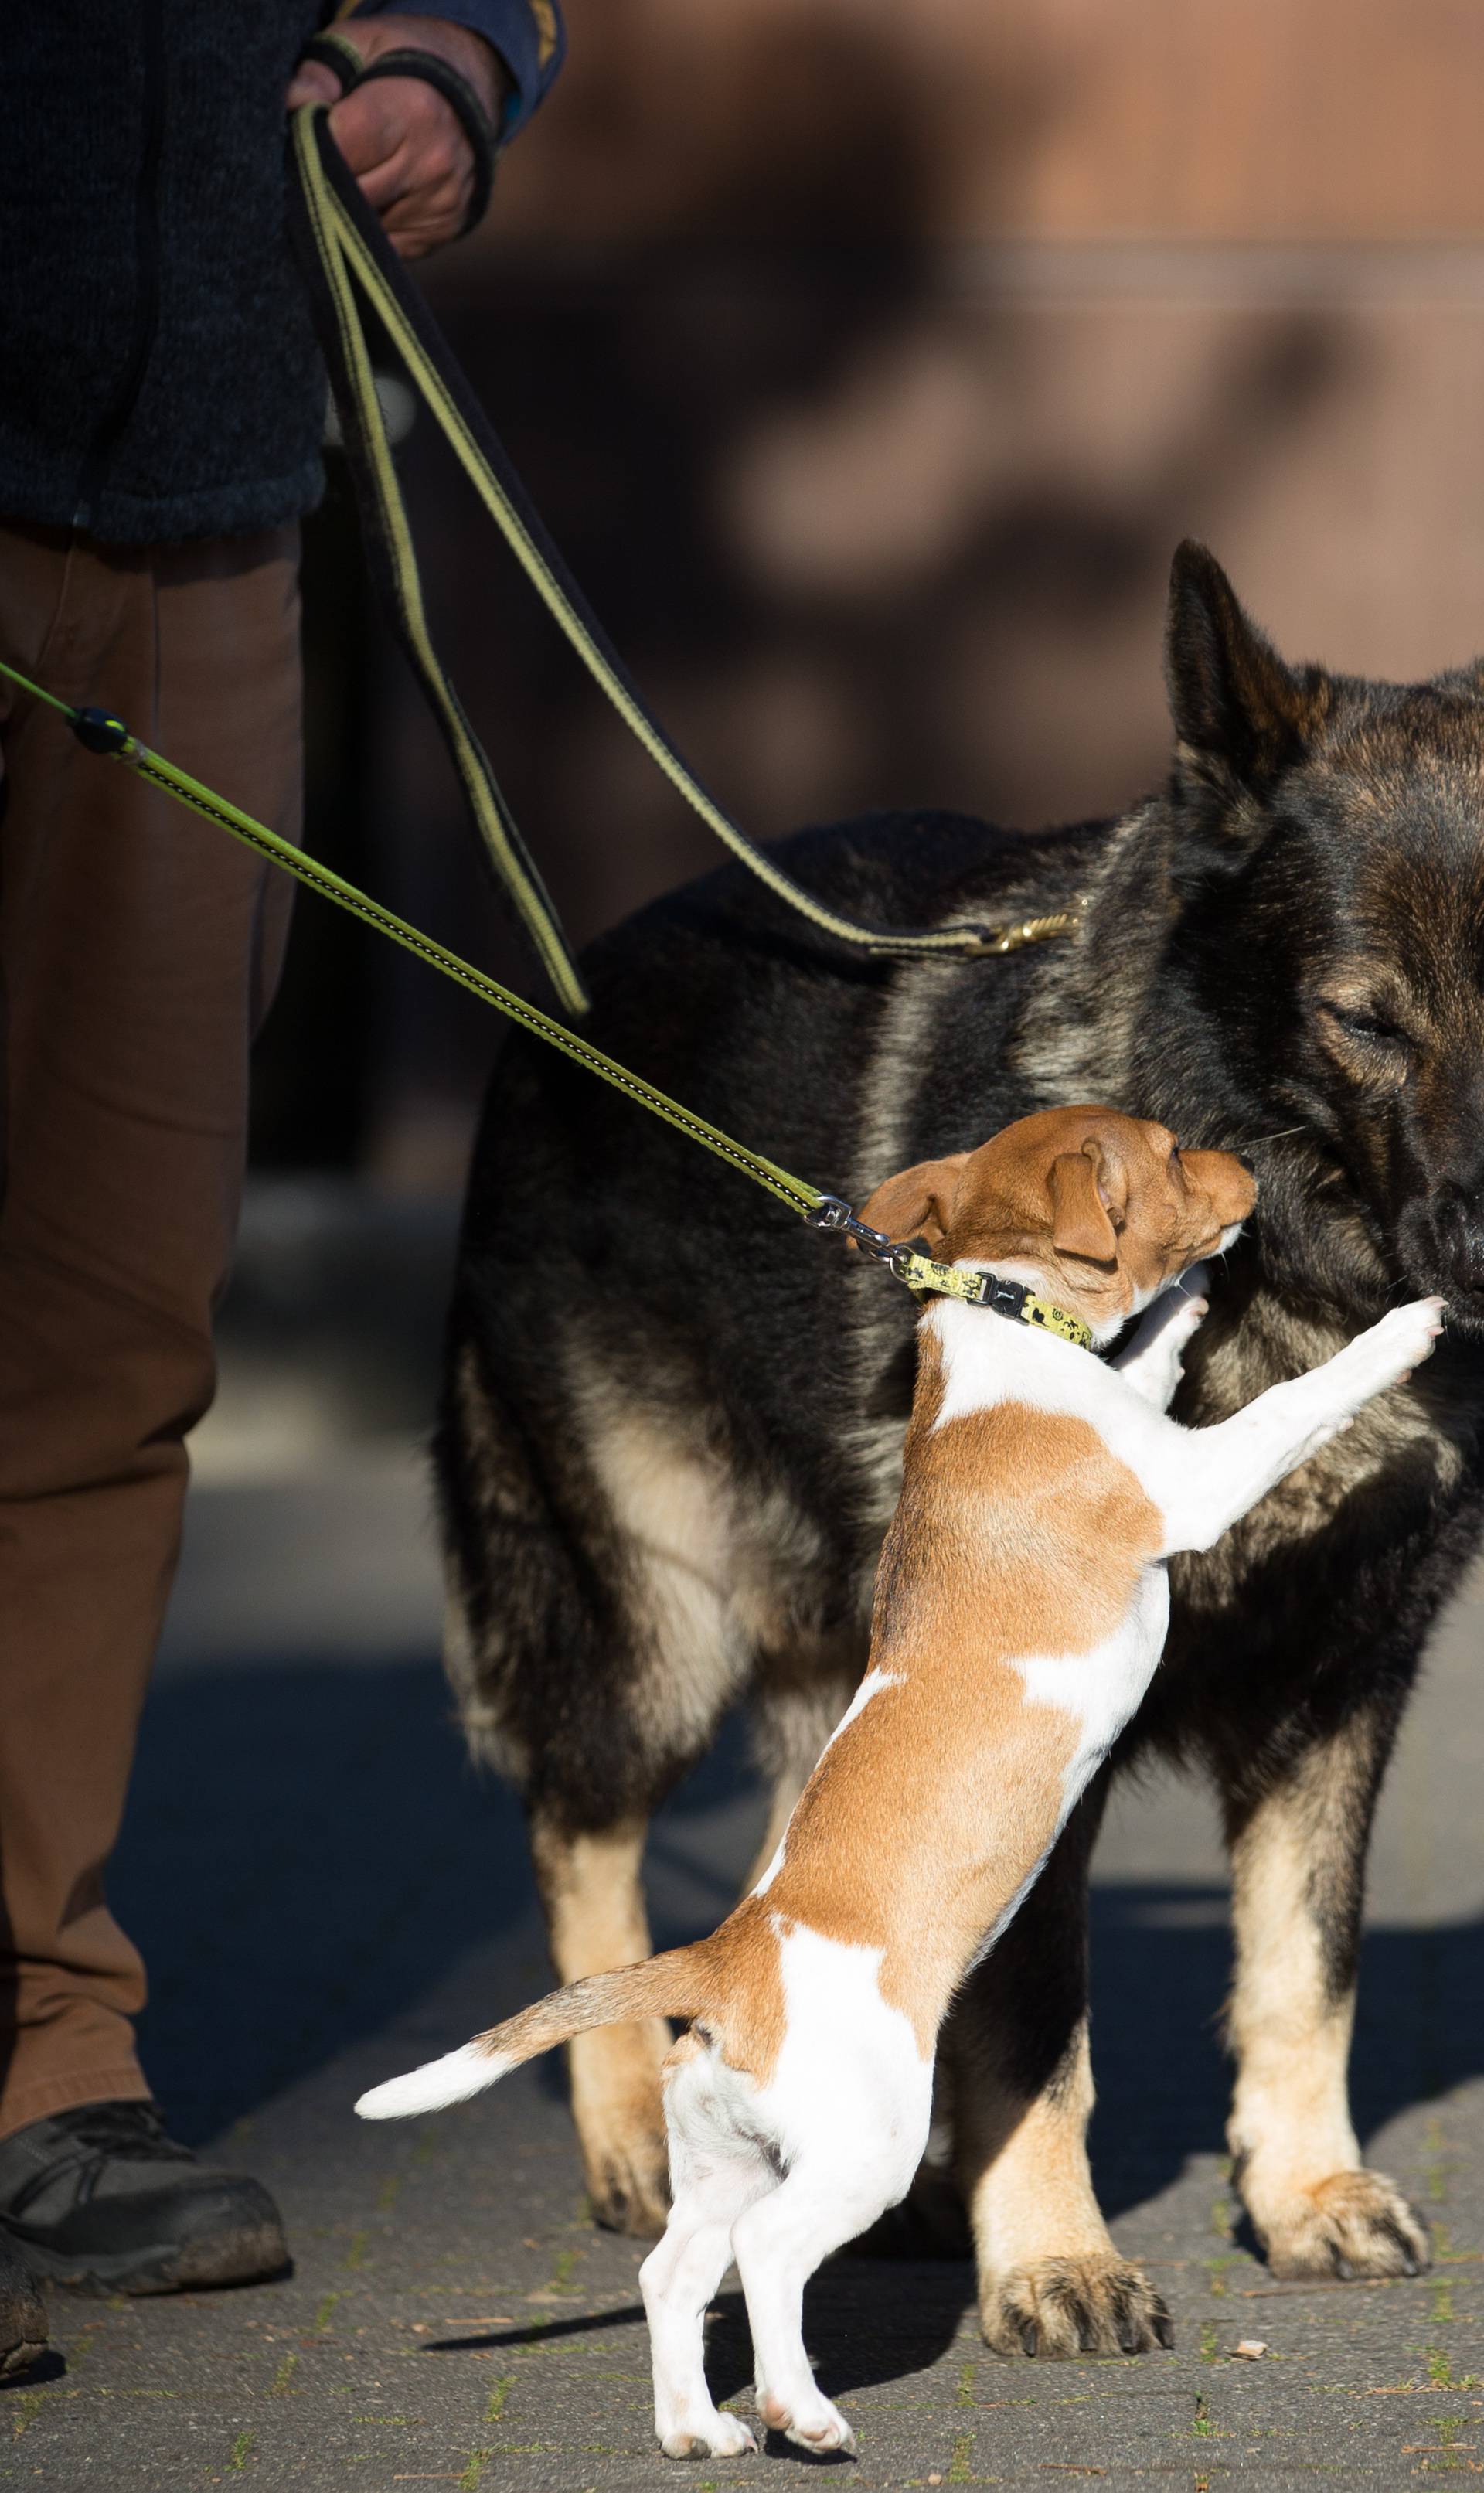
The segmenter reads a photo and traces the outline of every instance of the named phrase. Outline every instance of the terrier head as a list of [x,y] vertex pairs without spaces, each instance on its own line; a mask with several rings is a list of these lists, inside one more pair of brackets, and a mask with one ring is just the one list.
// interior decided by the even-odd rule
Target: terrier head
[[864,1222],[898,1241],[921,1237],[935,1260],[992,1268],[1005,1277],[1022,1280],[1077,1315],[1103,1340],[1190,1265],[1231,1245],[1256,1201],[1256,1180],[1236,1156],[1209,1149],[1183,1153],[1167,1127],[1101,1107],[1083,1106],[1039,1113],[1015,1123],[976,1150],[915,1165],[882,1183],[862,1209]]

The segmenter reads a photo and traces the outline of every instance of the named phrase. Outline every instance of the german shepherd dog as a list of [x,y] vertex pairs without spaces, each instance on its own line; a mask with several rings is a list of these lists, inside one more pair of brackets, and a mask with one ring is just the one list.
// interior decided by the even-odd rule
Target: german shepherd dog
[[[1364,1862],[1377,1790],[1429,1626],[1478,1541],[1484,1480],[1484,668],[1402,687],[1288,667],[1246,616],[1213,557],[1186,543],[1173,561],[1166,651],[1175,747],[1168,788],[1118,821],[1018,837],[956,815],[888,815],[797,835],[779,854],[797,879],[858,918],[914,926],[1081,911],[1079,938],[978,963],[844,961],[736,867],[642,912],[589,954],[597,1042],[720,1126],[856,1204],[891,1170],[955,1152],[1032,1110],[1096,1097],[1199,1144],[1253,1154],[1261,1199],[1192,1347],[1176,1416],[1205,1427],[1325,1359],[1399,1299],[1440,1293],[1450,1331],[1427,1369],[1381,1397],[1210,1551],[1175,1561],[1168,1655],[1111,1769],[1153,1751],[1203,1767],[1221,1794],[1232,1866],[1235,1968],[1228,2029],[1238,2071],[1229,2134],[1241,2199],[1278,2276],[1415,2274],[1429,2259],[1425,2227],[1389,2180],[1362,2167],[1346,2095]],[[639,1868],[647,1816],[745,1697],[776,1797],[760,1868],[859,1677],[913,1385],[914,1302],[876,1270],[794,1227],[763,1193],[547,1049],[516,1037],[498,1063],[473,1164],[453,1307],[436,1462],[450,1591],[448,1659],[470,1748],[519,1780],[557,1972],[563,1984],[649,1953]],[[1161,2298],[1111,2240],[1088,2178],[1085,1879],[1108,1775],[1083,1799],[1016,1923],[959,1996],[939,2057],[955,2174],[974,2232],[984,2335],[1003,2354],[1138,2351],[1171,2341]],[[668,2034],[656,2020],[585,2034],[572,2048],[573,2103],[598,2217],[639,2234],[662,2228],[667,2179],[657,2070]]]

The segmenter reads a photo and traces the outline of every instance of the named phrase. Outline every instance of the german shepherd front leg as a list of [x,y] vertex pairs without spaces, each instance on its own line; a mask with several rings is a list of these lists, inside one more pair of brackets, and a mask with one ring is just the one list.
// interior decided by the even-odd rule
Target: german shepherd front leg
[[[664,2233],[669,2206],[668,2153],[659,2070],[672,2038],[667,2021],[654,2018],[593,2030],[576,2037],[568,2047],[572,2104],[593,2212],[599,2222],[620,2232],[646,2237]],[[639,1870],[648,1822],[641,1817],[627,1818],[599,1833],[567,1832],[554,1817],[533,1813],[530,1824],[532,1859],[548,1924],[551,1957],[560,1984],[645,1960],[652,1951]]]
[[1363,2168],[1349,2110],[1347,2085],[1366,1848],[1391,1726],[1379,1705],[1305,1754],[1276,1786],[1255,1801],[1227,1803],[1233,1886],[1235,1971],[1228,2032],[1239,2065],[1229,2133],[1239,2192],[1273,2272],[1281,2278],[1416,2274],[1430,2263],[1426,2226],[1389,2179]]
[[1103,1777],[1073,1815],[1041,1878],[994,1952],[969,1979],[946,2027],[942,2045],[951,2064],[957,2162],[974,2234],[983,2333],[993,2349],[1004,2355],[1055,2356],[1147,2351],[1173,2342],[1167,2308],[1143,2271],[1119,2257],[1093,2194],[1084,2137],[1094,2099],[1087,2042],[1086,1873],[1107,1786]]

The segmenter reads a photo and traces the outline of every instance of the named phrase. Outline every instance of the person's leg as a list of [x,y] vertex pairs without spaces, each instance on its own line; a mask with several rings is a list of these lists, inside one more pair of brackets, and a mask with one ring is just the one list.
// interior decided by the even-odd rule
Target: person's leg
[[[149,2095],[130,2026],[145,1997],[141,1962],[105,1908],[103,1875],[119,1825],[140,1705],[177,1554],[187,1460],[183,1440],[214,1390],[211,1320],[230,1256],[244,1159],[248,1045],[276,979],[289,910],[287,881],[114,763],[82,751],[56,714],[7,691],[0,712],[6,809],[0,828],[0,1607],[6,1650],[0,1765],[0,2140],[71,2106]],[[114,551],[51,532],[0,528],[0,649],[67,700],[115,708],[144,739],[282,830],[296,834],[301,804],[296,530],[196,547]]]

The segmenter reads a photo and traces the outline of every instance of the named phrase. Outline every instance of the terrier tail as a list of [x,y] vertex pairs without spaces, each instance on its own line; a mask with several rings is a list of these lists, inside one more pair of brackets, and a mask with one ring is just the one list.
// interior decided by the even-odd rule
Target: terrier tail
[[371,2089],[354,2104],[357,2115],[370,2119],[400,2118],[424,2113],[471,2098],[524,2061],[592,2027],[653,2016],[697,2017],[710,2001],[703,1948],[695,1946],[667,1952],[642,1964],[579,1979],[445,2056]]

